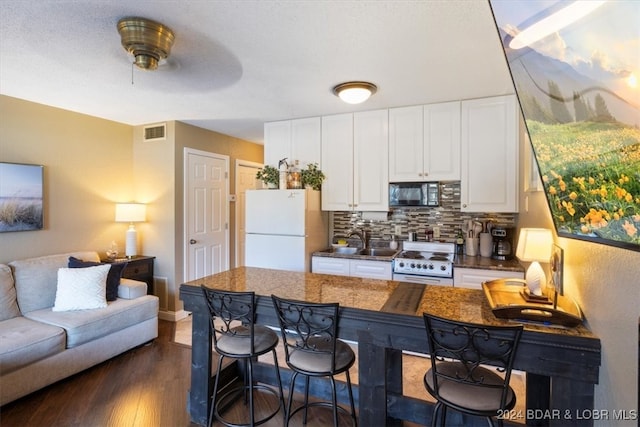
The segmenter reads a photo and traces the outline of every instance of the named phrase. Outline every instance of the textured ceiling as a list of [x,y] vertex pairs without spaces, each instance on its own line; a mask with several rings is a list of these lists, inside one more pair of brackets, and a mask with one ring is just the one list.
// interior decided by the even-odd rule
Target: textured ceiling
[[[49,1],[4,1],[0,2],[0,93],[6,95],[132,125],[176,120],[255,142],[263,142],[263,122],[270,121],[510,93],[514,92],[487,0],[361,1],[169,1]],[[170,58],[152,73],[131,69],[132,58],[121,46],[115,23],[124,16],[141,16],[161,22],[173,29],[177,37]],[[369,80],[379,87],[378,93],[363,105],[355,106],[344,104],[330,92],[334,85],[349,80]]]

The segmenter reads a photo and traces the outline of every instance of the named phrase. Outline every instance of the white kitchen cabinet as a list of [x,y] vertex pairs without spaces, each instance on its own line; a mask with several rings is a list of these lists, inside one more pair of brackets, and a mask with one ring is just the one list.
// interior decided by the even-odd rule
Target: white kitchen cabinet
[[265,164],[277,167],[280,159],[287,158],[290,165],[298,159],[300,168],[306,168],[309,163],[316,163],[321,167],[321,117],[313,117],[311,118],[299,119],[265,123],[264,128],[265,141],[264,152],[264,162]]
[[437,181],[460,180],[460,160],[461,122],[460,101],[417,106],[389,109],[389,182]]
[[387,280],[392,280],[392,262],[388,261],[358,260],[356,259],[350,259],[350,277],[356,277]]
[[461,160],[461,212],[518,212],[518,113],[515,95],[503,96],[462,101]]
[[482,290],[482,283],[491,280],[507,278],[511,278],[524,279],[524,273],[520,272],[496,270],[475,269],[469,268],[460,268],[454,267],[454,275],[453,279],[455,288],[456,287],[478,289]]
[[392,280],[392,262],[388,261],[379,261],[359,259],[338,258],[314,256],[312,259],[312,272],[317,273],[366,278],[388,280]]
[[334,258],[330,257],[312,256],[312,267],[311,271],[314,273],[338,275],[343,276],[350,276],[350,260],[346,258]]
[[322,137],[321,150],[322,168],[326,177],[322,189],[322,209],[338,211],[388,211],[388,110],[375,110],[361,113],[335,115],[322,117]]

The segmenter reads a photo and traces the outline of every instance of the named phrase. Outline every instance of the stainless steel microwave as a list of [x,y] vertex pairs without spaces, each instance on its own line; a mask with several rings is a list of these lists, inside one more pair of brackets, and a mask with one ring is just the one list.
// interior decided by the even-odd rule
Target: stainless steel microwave
[[389,203],[390,207],[417,207],[421,206],[430,207],[439,206],[440,202],[439,187],[439,182],[408,182],[404,183],[389,183]]

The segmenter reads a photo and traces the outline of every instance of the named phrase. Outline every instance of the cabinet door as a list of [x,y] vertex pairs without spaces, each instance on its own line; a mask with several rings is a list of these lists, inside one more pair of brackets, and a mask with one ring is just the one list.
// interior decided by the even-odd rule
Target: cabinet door
[[454,287],[478,289],[482,290],[482,282],[498,279],[511,278],[524,279],[524,273],[520,272],[493,270],[489,270],[465,268],[454,268]]
[[393,108],[389,110],[389,182],[403,182],[420,181],[424,180],[423,173],[424,165],[423,161],[424,155],[423,149],[424,145],[423,140],[423,106],[413,106],[411,107]]
[[373,279],[392,280],[392,269],[391,262],[384,261],[356,260],[352,259],[350,262],[350,271],[349,276],[354,277],[369,278]]
[[517,212],[517,200],[518,178],[517,172],[518,156],[518,138],[517,113],[515,95],[471,100],[462,102],[461,202],[461,211],[474,212]]
[[424,180],[433,181],[460,180],[461,120],[460,101],[426,105],[424,107]]
[[322,210],[353,210],[353,161],[354,157],[353,146],[353,115],[349,113],[322,117],[321,146],[321,157],[322,169],[326,177],[322,187]]
[[290,160],[299,160],[299,167],[302,169],[306,168],[309,163],[317,163],[322,170],[321,159],[321,121],[320,117],[312,117],[314,118],[299,119],[291,121],[291,153]]
[[346,276],[350,276],[350,264],[349,259],[343,258],[337,258],[325,257],[314,256],[312,259],[312,268],[311,270],[313,273],[328,274]]
[[354,189],[353,190],[354,210],[363,211],[388,211],[388,109],[358,113],[354,113],[353,124],[353,155],[354,159],[353,174]]
[[291,121],[281,121],[277,122],[264,123],[264,136],[265,140],[264,145],[264,164],[276,167],[277,169],[279,160],[288,157],[290,161],[291,151]]

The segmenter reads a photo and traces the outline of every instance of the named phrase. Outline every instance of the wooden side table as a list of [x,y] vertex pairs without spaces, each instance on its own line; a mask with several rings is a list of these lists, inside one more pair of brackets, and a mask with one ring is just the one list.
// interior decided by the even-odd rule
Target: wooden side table
[[145,256],[141,255],[130,258],[102,259],[101,261],[106,263],[117,262],[122,262],[126,261],[127,265],[123,272],[122,277],[125,278],[142,281],[147,284],[147,294],[154,295],[154,283],[153,279],[154,275],[154,256]]

